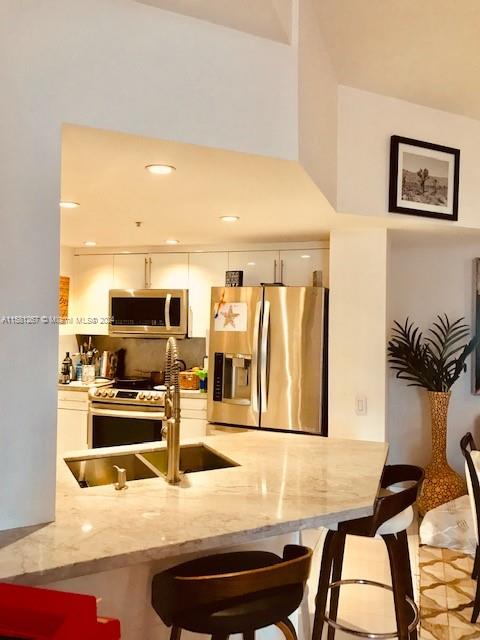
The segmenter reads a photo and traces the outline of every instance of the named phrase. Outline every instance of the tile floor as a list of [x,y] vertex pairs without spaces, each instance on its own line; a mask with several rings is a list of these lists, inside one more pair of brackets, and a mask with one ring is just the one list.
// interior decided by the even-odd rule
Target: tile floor
[[[419,640],[461,640],[480,639],[480,624],[472,625],[470,620],[476,583],[470,578],[473,565],[473,558],[460,552],[419,545],[417,529],[413,526],[409,533],[409,542],[416,601],[420,600],[421,622],[419,633]],[[339,610],[339,621],[360,630],[380,633],[394,630],[396,626],[391,593],[370,587],[354,585],[342,587]],[[347,540],[344,565],[344,578],[365,578],[391,585],[388,557],[382,540],[350,536]],[[309,580],[308,599],[311,625],[313,621],[314,603],[323,536],[318,531],[302,533],[302,542],[315,549],[312,574]],[[353,636],[337,631],[335,640],[351,640]],[[308,629],[303,628],[303,637],[308,637]]]
[[473,558],[460,552],[444,549],[422,546],[419,550],[420,582],[420,603],[422,623],[422,640],[464,640],[476,638],[480,638],[480,624],[471,625],[470,621],[472,610],[472,603],[475,594],[476,582],[470,578],[473,565]]

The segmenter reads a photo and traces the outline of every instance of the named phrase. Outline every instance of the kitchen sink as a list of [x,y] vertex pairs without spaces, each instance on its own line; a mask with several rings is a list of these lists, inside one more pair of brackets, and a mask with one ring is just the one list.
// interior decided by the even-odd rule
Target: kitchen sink
[[121,454],[82,459],[64,459],[67,465],[77,481],[81,488],[117,483],[118,477],[117,470],[113,467],[115,465],[126,470],[126,480],[128,481],[158,477],[157,473],[141,460],[138,454]]
[[[180,446],[180,471],[184,473],[191,473],[219,469],[239,466],[237,463],[222,455],[213,449],[203,444],[196,444],[192,445],[184,445]],[[160,474],[166,475],[167,471],[167,449],[139,453],[139,455],[154,467],[159,470]]]

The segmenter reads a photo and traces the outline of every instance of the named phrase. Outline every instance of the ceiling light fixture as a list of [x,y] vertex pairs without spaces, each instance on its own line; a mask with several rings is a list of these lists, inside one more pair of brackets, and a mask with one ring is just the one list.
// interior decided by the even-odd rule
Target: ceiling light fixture
[[311,256],[307,254],[305,254],[300,257],[303,259],[307,259],[311,258]]
[[73,209],[78,207],[80,206],[79,203],[72,201],[60,201],[59,205],[60,205],[61,208],[69,209]]
[[168,239],[164,242],[169,245],[175,245],[179,244],[179,241],[175,239]]
[[256,263],[254,262],[248,262],[247,265],[250,266],[255,266]]
[[225,222],[229,223],[238,221],[240,219],[239,216],[229,215],[225,215],[220,217],[220,219],[224,222]]
[[84,246],[89,247],[93,247],[97,245],[96,241],[90,240],[88,240],[84,242]]
[[150,164],[145,166],[145,169],[150,173],[156,175],[168,175],[177,170],[173,165],[163,164]]

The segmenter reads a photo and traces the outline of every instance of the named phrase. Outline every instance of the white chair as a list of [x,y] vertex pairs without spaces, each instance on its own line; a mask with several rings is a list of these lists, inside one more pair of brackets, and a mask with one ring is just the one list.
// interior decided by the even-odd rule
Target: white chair
[[462,439],[460,445],[465,458],[465,470],[468,492],[472,514],[473,524],[476,542],[476,551],[472,576],[477,582],[476,592],[472,614],[471,622],[476,624],[480,610],[480,588],[478,579],[479,575],[480,563],[479,538],[480,523],[479,519],[480,515],[480,509],[477,509],[477,505],[480,505],[480,483],[479,479],[480,469],[480,451],[478,451],[471,433],[467,433]]

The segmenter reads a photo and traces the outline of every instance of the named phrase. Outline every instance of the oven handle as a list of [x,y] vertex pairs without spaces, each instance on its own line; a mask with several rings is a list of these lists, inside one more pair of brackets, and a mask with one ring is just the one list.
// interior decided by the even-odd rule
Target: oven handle
[[165,301],[165,321],[166,329],[169,330],[171,329],[170,318],[170,309],[171,297],[172,297],[170,293],[167,293]]
[[165,413],[162,411],[156,411],[148,412],[124,410],[104,409],[94,408],[90,408],[90,414],[93,416],[97,416],[118,417],[122,418],[145,419],[150,419],[165,420]]

